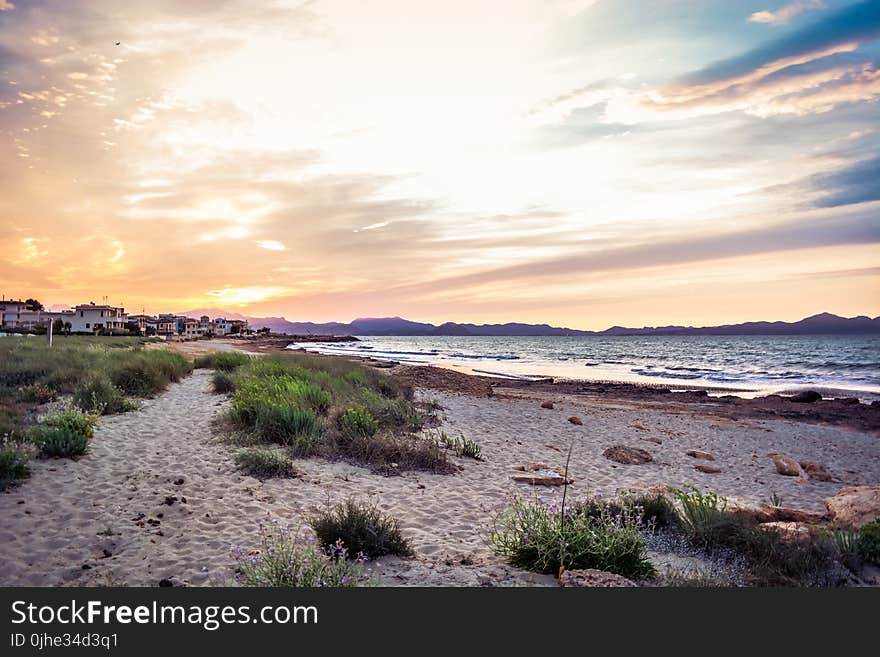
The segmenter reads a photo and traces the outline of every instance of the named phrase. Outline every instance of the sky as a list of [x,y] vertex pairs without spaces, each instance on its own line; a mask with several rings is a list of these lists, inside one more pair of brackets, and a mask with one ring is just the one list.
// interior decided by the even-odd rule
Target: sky
[[0,0],[0,295],[64,305],[103,300],[152,313],[210,307],[253,315],[319,321],[398,315],[419,321],[530,322],[593,329],[615,325],[714,324],[764,319],[792,321],[817,312],[880,316],[880,0],[667,0],[650,4],[633,0],[278,0],[256,3],[251,0]]

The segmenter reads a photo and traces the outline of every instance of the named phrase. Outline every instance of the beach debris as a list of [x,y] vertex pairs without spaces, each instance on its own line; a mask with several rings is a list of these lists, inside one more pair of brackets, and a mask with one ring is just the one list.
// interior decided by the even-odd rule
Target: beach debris
[[822,396],[817,392],[810,390],[803,391],[792,396],[787,400],[797,403],[813,403],[822,400]]
[[689,450],[685,453],[689,456],[701,460],[714,461],[715,459],[714,455],[708,452],[699,450]]
[[637,587],[636,583],[620,575],[604,571],[593,569],[576,569],[574,570],[565,570],[559,579],[560,586],[567,587],[587,587],[591,588],[596,587],[600,588],[617,587]]
[[574,483],[574,480],[570,477],[566,479],[565,475],[556,468],[550,466],[544,463],[530,463],[515,466],[514,469],[524,473],[524,474],[513,475],[513,480],[517,482],[551,487]]
[[714,474],[719,473],[722,471],[720,467],[712,465],[701,464],[694,466],[694,469],[700,472],[710,474]]
[[775,466],[778,473],[785,476],[804,477],[806,476],[803,470],[798,462],[790,457],[777,453],[771,453],[766,456],[773,460]]
[[863,525],[880,517],[880,486],[843,487],[835,496],[824,499],[824,503],[833,522],[838,525],[859,528]]
[[168,578],[164,578],[159,581],[158,586],[161,587],[173,587],[174,585],[173,581]]
[[651,462],[653,458],[650,453],[643,449],[621,445],[614,445],[603,450],[603,456],[608,459],[623,464],[632,464],[636,465]]
[[826,482],[832,481],[832,477],[824,465],[815,462],[805,461],[801,461],[799,464],[807,475],[809,479]]
[[572,424],[580,426],[583,425],[583,421],[578,417],[576,416],[572,416],[568,418],[568,421]]
[[164,504],[170,506],[174,504],[179,499],[175,496],[168,495],[170,496],[166,496],[164,500]]
[[554,403],[551,401],[546,401],[541,404],[541,408],[548,409],[554,409]]
[[179,486],[184,484],[185,483],[185,479],[183,477],[179,477],[173,482],[174,484]]
[[663,444],[663,443],[662,439],[656,437],[650,436],[646,436],[648,437],[640,437],[640,440],[653,443],[658,445]]

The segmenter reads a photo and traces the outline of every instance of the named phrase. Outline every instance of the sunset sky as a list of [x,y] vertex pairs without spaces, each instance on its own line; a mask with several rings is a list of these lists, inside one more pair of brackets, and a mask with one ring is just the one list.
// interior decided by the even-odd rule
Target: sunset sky
[[0,0],[0,294],[70,305],[106,297],[136,313],[215,307],[253,315],[319,321],[398,315],[421,321],[524,321],[602,330],[610,325],[711,324],[760,319],[794,320],[815,312],[880,315],[880,0],[668,0],[651,3],[634,0],[275,0]]

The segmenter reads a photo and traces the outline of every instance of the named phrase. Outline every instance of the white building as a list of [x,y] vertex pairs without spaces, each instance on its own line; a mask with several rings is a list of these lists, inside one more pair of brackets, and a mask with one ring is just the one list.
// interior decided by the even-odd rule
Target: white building
[[125,327],[128,317],[123,308],[106,305],[98,305],[92,303],[75,306],[74,313],[70,318],[71,328],[72,333],[97,333],[103,331],[125,331]]

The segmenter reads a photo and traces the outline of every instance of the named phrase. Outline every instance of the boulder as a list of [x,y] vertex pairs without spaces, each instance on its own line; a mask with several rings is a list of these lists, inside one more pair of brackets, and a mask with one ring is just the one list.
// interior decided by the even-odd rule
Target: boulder
[[623,464],[643,464],[653,461],[651,454],[645,450],[638,448],[630,447],[622,445],[615,445],[604,450],[603,456],[608,459]]
[[583,425],[583,424],[582,420],[578,417],[577,416],[573,416],[568,418],[568,421],[573,424],[579,426]]
[[713,465],[702,464],[694,466],[694,469],[700,472],[711,474],[719,473],[722,471],[720,467]]
[[818,393],[811,390],[806,390],[789,397],[789,401],[797,403],[813,403],[822,400],[822,396]]
[[831,519],[836,525],[859,528],[865,524],[880,517],[880,486],[843,487],[835,496],[824,499],[824,503]]
[[714,455],[708,452],[703,451],[699,450],[688,450],[686,453],[687,455],[697,459],[710,461],[714,461],[715,459]]
[[818,463],[806,461],[799,462],[799,464],[808,477],[809,479],[826,482],[832,480],[832,477],[824,465]]
[[772,459],[778,473],[785,476],[805,477],[805,475],[803,470],[798,462],[791,458],[782,454],[774,453],[766,455]]
[[551,401],[546,401],[541,404],[541,408],[548,409],[554,409],[554,403]]
[[594,569],[577,569],[573,570],[565,570],[559,580],[560,585],[564,587],[599,587],[603,588],[614,587],[637,587],[636,583],[622,576],[616,574]]

